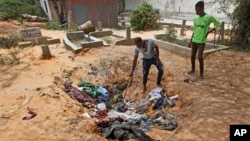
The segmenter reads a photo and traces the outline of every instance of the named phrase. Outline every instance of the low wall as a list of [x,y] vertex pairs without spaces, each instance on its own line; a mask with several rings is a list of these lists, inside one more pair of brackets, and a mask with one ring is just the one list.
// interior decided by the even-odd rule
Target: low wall
[[175,44],[169,42],[158,40],[154,40],[155,42],[158,46],[158,47],[174,53],[177,54],[184,56],[190,56],[191,49],[186,47]]
[[[159,49],[160,48],[176,54],[183,56],[190,57],[191,55],[191,48],[190,48],[176,44],[175,44],[168,42],[160,40],[156,40],[158,39],[162,36],[164,36],[161,34],[159,35],[155,35],[155,36],[157,39],[153,41],[158,45]],[[204,58],[210,54],[219,50],[229,49],[230,47],[222,45],[218,45],[218,47],[216,48],[209,49],[204,51]],[[134,38],[130,38],[132,39],[127,39],[119,40],[115,42],[115,45],[135,45],[134,40]],[[208,43],[206,46],[211,48],[212,46],[212,45]]]
[[[158,40],[154,40],[157,45],[161,48],[174,53],[179,55],[184,56],[190,57],[191,55],[191,48],[190,48],[183,46],[179,45],[164,41]],[[219,50],[223,50],[231,48],[231,47],[226,46],[222,45],[220,45],[216,48],[212,48],[212,49],[205,50],[203,55],[204,57],[204,58],[210,54],[215,52]],[[210,46],[212,45],[208,44],[209,47],[212,47]]]
[[80,44],[82,49],[89,48],[97,47],[102,46],[103,46],[103,41],[92,41],[90,42],[81,42]]

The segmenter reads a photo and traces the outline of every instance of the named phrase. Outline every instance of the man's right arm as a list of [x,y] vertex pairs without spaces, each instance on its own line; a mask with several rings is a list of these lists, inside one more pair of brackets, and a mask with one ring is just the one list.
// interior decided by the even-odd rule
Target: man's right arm
[[194,19],[193,29],[193,33],[190,39],[190,41],[188,45],[189,49],[191,46],[192,40],[194,35],[195,27],[195,21]]
[[190,41],[188,45],[189,49],[191,46],[192,40],[194,33],[193,33],[191,37]]

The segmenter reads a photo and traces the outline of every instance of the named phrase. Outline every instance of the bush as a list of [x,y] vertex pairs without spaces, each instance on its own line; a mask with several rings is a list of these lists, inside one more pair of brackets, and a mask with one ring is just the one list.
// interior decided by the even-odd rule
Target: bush
[[149,4],[145,2],[143,4],[139,6],[134,10],[132,12],[131,16],[130,23],[133,29],[138,30],[148,29],[157,28],[158,26],[157,20],[161,19],[160,18],[160,14],[158,10],[154,9],[153,9],[152,5]]
[[28,3],[20,1],[21,0],[0,0],[0,12],[6,13],[1,15],[1,18],[5,20],[12,19],[17,19],[18,17],[22,17],[22,14],[27,14],[34,15],[42,17],[45,17],[45,14],[43,10],[40,5],[32,5]]
[[7,37],[1,37],[0,40],[0,47],[3,48],[9,48],[15,46],[13,47],[17,46],[19,41],[21,41],[21,36],[15,33],[12,33],[14,34],[11,34]]

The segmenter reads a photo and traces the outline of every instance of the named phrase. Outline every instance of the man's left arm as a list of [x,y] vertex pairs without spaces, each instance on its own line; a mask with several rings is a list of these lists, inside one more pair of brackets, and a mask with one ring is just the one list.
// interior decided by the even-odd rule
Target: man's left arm
[[159,62],[160,64],[159,53],[159,47],[155,44],[154,48],[156,53],[156,64],[158,67]]
[[215,24],[214,25],[214,28],[207,32],[206,38],[208,34],[211,33],[217,29],[219,29],[221,27],[221,23],[216,19],[212,16],[211,17],[211,23]]
[[221,27],[221,23],[216,19],[212,16],[211,18],[211,22],[215,24],[214,25],[215,29],[219,29]]
[[156,59],[159,60],[159,48],[155,43],[154,49],[155,47],[156,55]]

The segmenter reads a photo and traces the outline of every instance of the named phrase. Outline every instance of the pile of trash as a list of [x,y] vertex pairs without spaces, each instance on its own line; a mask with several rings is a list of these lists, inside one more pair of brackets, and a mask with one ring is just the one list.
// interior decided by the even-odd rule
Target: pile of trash
[[[94,120],[99,129],[99,133],[104,137],[108,139],[113,139],[124,140],[133,139],[147,141],[154,140],[144,133],[151,130],[151,128],[157,128],[163,130],[167,130],[172,131],[177,128],[178,124],[173,115],[165,110],[165,107],[171,107],[175,105],[176,98],[178,100],[178,95],[170,97],[164,96],[164,89],[157,87],[151,90],[148,95],[145,99],[138,100],[132,99],[124,99],[122,92],[119,88],[119,86],[114,87],[114,88],[102,86],[97,86],[91,83],[83,81],[78,83],[78,87],[74,87],[70,81],[66,81],[64,84],[64,91],[72,98],[80,102],[85,106],[89,108],[89,112],[83,114]],[[147,116],[146,113],[148,109],[152,107],[155,112],[154,116]]]

